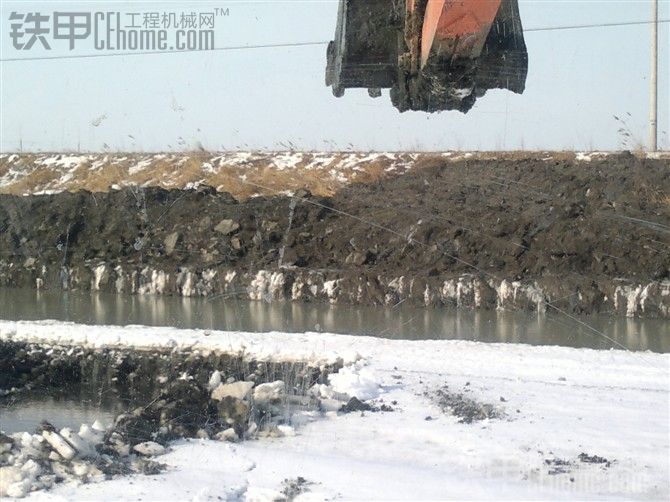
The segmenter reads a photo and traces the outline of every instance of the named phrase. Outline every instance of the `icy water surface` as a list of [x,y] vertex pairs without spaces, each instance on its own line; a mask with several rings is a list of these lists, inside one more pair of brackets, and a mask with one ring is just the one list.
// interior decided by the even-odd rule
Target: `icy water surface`
[[57,428],[68,427],[76,429],[82,424],[90,424],[97,420],[106,426],[112,424],[116,415],[125,410],[121,402],[110,399],[102,399],[96,396],[88,395],[83,396],[80,392],[70,390],[57,395],[33,392],[28,395],[15,398],[5,398],[0,401],[0,429],[6,433],[22,432],[24,431],[33,432],[42,420],[47,420]]
[[116,415],[115,407],[108,405],[102,405],[98,403],[82,402],[73,397],[58,399],[45,396],[33,397],[24,401],[18,401],[10,405],[0,405],[0,429],[7,433],[28,431],[33,432],[42,420],[46,419],[57,428],[68,427],[76,429],[82,424],[90,424],[97,420],[106,425],[111,425]]
[[46,291],[0,288],[0,319],[17,320],[54,319],[81,323],[121,325],[134,324],[259,332],[278,331],[295,332],[314,331],[374,336],[395,339],[425,340],[430,339],[455,339],[507,343],[525,343],[535,345],[556,345],[601,349],[620,348],[619,343],[631,350],[650,350],[656,352],[670,352],[670,321],[661,319],[637,319],[615,318],[601,315],[584,317],[580,320],[618,343],[614,343],[583,324],[554,312],[538,315],[534,313],[456,310],[447,308],[420,308],[402,305],[395,307],[360,307],[290,303],[269,303],[219,297],[210,299],[157,296],[136,296],[81,292]]

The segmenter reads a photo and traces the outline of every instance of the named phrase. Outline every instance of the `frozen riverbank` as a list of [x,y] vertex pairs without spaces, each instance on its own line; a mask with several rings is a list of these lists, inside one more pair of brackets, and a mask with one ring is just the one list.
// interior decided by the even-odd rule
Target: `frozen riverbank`
[[[668,159],[639,158],[629,154],[579,157],[533,153],[525,156],[426,155],[404,160],[412,169],[386,171],[388,159],[359,158],[355,177],[333,190],[319,190],[306,174],[289,183],[284,179],[288,170],[267,160],[225,175],[226,166],[199,156],[187,158],[195,171],[216,171],[227,183],[208,178],[181,185],[131,181],[110,186],[65,185],[45,190],[14,191],[2,170],[16,171],[0,163],[0,286],[48,291],[87,291],[141,295],[158,295],[352,305],[439,307],[581,314],[604,313],[625,317],[670,318],[670,274],[667,255],[670,213],[666,195],[670,172]],[[16,176],[24,180],[46,159],[17,157]],[[271,182],[280,184],[251,198],[233,187],[230,182],[266,186]],[[80,171],[68,173],[67,179],[81,180],[84,173],[96,172],[95,180],[109,180],[84,160]],[[263,173],[266,179],[253,177],[254,169]],[[71,162],[64,158],[47,165]],[[180,160],[169,164],[179,171]]]
[[376,407],[390,406],[394,411],[339,414],[331,411],[296,422],[296,436],[231,444],[208,440],[173,443],[168,453],[157,458],[169,467],[157,476],[139,476],[80,486],[65,484],[50,492],[32,494],[37,498],[123,499],[273,499],[283,492],[305,491],[304,497],[329,498],[573,498],[616,498],[667,499],[668,487],[670,355],[451,341],[397,341],[324,334],[257,334],[134,327],[91,327],[61,323],[4,323],[0,324],[0,338],[55,344],[106,347],[134,345],[140,348],[169,347],[190,350],[207,348],[272,361],[341,362],[347,365],[328,386],[314,389],[323,397],[344,399],[356,394]]

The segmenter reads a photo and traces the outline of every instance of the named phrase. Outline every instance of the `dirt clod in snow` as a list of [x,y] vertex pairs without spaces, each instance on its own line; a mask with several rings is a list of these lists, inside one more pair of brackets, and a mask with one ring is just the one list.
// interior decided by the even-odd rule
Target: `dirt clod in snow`
[[286,498],[284,499],[288,502],[295,500],[298,496],[305,493],[309,491],[308,487],[313,484],[309,481],[304,478],[300,476],[294,479],[285,479],[282,484],[282,488],[281,492]]
[[361,411],[374,411],[372,406],[370,404],[363,402],[356,397],[352,397],[346,404],[341,407],[339,411],[342,413],[349,413]]
[[489,419],[500,418],[505,414],[502,411],[498,410],[491,404],[479,402],[467,397],[460,393],[451,392],[446,384],[445,386],[432,393],[427,393],[440,408],[443,412],[451,414],[459,418],[459,423],[464,423],[469,424],[478,421]]
[[586,453],[582,452],[578,457],[579,460],[584,463],[599,464],[605,464],[605,467],[609,467],[613,463],[606,458],[596,455],[590,455]]
[[570,472],[579,467],[578,461],[583,464],[596,464],[601,466],[605,469],[610,467],[614,461],[611,461],[606,458],[596,455],[591,455],[581,452],[575,460],[567,460],[559,458],[549,458],[544,460],[544,464],[548,466],[548,474],[551,475],[565,474]]
[[573,463],[567,460],[562,459],[558,458],[554,458],[550,459],[545,459],[545,464],[549,467],[548,474],[553,475],[569,473],[572,469]]

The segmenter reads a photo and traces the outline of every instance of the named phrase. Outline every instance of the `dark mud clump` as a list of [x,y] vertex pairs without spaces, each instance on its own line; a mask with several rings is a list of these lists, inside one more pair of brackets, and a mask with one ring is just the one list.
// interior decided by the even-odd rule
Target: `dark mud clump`
[[285,479],[282,484],[282,488],[281,492],[286,502],[291,502],[301,495],[310,491],[309,488],[313,483],[302,477],[299,477],[291,479]]
[[574,466],[574,463],[570,461],[558,458],[553,458],[549,459],[545,459],[544,463],[548,466],[548,474],[550,475],[565,474],[571,472]]
[[362,401],[355,397],[352,397],[347,403],[340,408],[339,412],[343,413],[362,412],[369,411],[373,411],[373,406],[368,403]]
[[590,455],[586,453],[582,452],[578,457],[579,461],[584,463],[595,464],[601,464],[606,467],[610,467],[611,463],[613,463],[606,458],[595,455]]
[[599,465],[604,469],[608,468],[616,461],[611,461],[603,457],[596,455],[591,455],[582,452],[575,460],[568,460],[555,457],[545,459],[544,462],[548,469],[547,473],[550,475],[566,474],[571,472],[575,469],[579,467],[579,464],[594,464]]
[[462,393],[453,393],[446,385],[432,393],[426,393],[440,408],[443,412],[451,414],[459,418],[459,423],[463,423],[470,424],[477,421],[500,418],[504,416],[503,412],[495,408],[493,404],[481,403],[463,395]]
[[394,412],[394,407],[384,403],[383,400],[368,402],[362,401],[355,396],[350,398],[348,402],[341,407],[338,411],[345,414],[356,412],[366,412],[366,411],[375,413],[378,412]]

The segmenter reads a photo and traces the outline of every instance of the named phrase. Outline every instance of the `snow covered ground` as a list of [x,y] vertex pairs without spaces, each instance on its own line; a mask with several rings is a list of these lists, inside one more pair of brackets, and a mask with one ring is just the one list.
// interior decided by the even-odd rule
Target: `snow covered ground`
[[[370,399],[375,406],[390,405],[395,411],[357,412],[347,414],[306,412],[295,422],[295,436],[259,439],[235,444],[206,440],[191,440],[174,443],[166,454],[156,458],[170,467],[157,476],[137,476],[84,485],[62,485],[50,492],[32,493],[34,499],[167,500],[277,500],[285,493],[298,494],[297,500],[346,499],[667,499],[670,495],[670,355],[458,341],[400,341],[327,334],[258,334],[141,327],[94,327],[55,322],[0,322],[0,339],[110,346],[131,344],[143,348],[162,346],[192,350],[206,348],[234,352],[242,350],[251,358],[324,362],[339,358],[347,366],[319,394],[343,400],[352,395]],[[440,390],[457,400],[486,405],[499,417],[464,423],[446,407],[441,407],[436,392]]]

